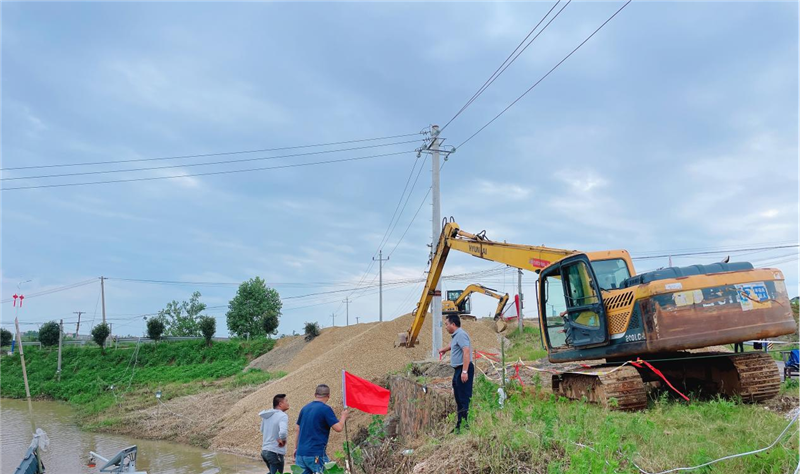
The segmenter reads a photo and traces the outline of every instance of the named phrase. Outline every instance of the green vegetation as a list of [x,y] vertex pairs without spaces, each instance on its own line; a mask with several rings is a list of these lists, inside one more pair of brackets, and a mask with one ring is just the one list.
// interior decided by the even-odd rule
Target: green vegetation
[[271,335],[276,334],[282,306],[279,294],[275,289],[267,287],[265,281],[258,276],[240,284],[236,296],[229,302],[229,310],[226,315],[228,328],[230,333],[239,337],[244,337],[248,335],[252,337],[263,335]]
[[50,347],[58,345],[60,336],[60,328],[59,324],[54,321],[50,321],[45,323],[40,327],[39,332],[39,342],[44,346]]
[[156,318],[152,318],[147,321],[146,331],[147,337],[157,342],[161,339],[163,334],[165,330],[165,326],[164,322],[160,319]]
[[0,329],[0,346],[4,347],[6,346],[10,346],[12,342],[13,338],[13,337],[12,333],[8,330],[4,328]]
[[516,328],[506,336],[511,342],[511,347],[506,349],[506,361],[515,361],[521,358],[523,361],[531,361],[546,357],[547,353],[543,347],[539,329],[538,327],[524,326],[522,333]]
[[[449,458],[469,472],[515,473],[519,472],[564,473],[639,473],[634,463],[651,472],[677,467],[698,465],[727,455],[759,449],[770,445],[788,424],[788,420],[757,405],[749,405],[723,399],[687,404],[674,401],[665,396],[651,402],[647,410],[633,413],[610,411],[594,404],[566,400],[537,389],[512,388],[502,410],[498,405],[497,385],[482,377],[476,381],[470,416],[470,427],[466,434],[437,436],[415,451],[415,460]],[[696,472],[735,473],[790,473],[798,464],[798,430],[790,430],[775,447],[759,454],[727,460]]]
[[208,346],[212,346],[212,339],[216,331],[216,321],[213,317],[207,316],[201,316],[198,321],[198,326]]
[[305,336],[304,337],[305,341],[311,341],[320,334],[320,328],[317,322],[306,322],[304,326],[304,332]]
[[167,336],[186,336],[191,337],[200,335],[200,329],[198,323],[199,314],[206,309],[206,304],[199,301],[201,294],[196,290],[192,295],[189,301],[185,301],[181,303],[175,300],[169,302],[165,308],[159,311],[157,319],[161,320],[164,324]]
[[[107,350],[104,355],[97,347],[64,347],[63,353],[61,382],[56,379],[57,352],[26,347],[26,362],[32,397],[69,401],[85,414],[97,414],[115,405],[119,406],[125,398],[145,406],[155,403],[154,391],[163,390],[163,400],[219,386],[230,387],[259,384],[284,374],[270,374],[255,370],[241,372],[250,360],[270,350],[274,345],[274,341],[262,338],[249,341],[218,342],[209,348],[204,341],[188,341],[154,344],[131,345]],[[0,390],[4,397],[21,398],[25,396],[20,359],[16,356],[3,356],[0,360]]]
[[101,354],[105,354],[105,342],[110,334],[110,328],[105,322],[95,326],[91,331],[92,340],[100,347]]

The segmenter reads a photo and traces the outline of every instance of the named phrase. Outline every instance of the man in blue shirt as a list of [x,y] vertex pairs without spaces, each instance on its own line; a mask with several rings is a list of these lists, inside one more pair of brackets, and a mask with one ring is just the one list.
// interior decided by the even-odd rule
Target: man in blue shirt
[[317,386],[315,393],[315,400],[303,407],[300,412],[297,421],[298,434],[297,439],[297,446],[295,452],[295,464],[304,469],[303,474],[323,473],[324,469],[324,464],[329,461],[326,452],[330,429],[340,433],[344,428],[344,424],[348,416],[348,409],[343,409],[341,416],[341,420],[337,420],[332,408],[327,405],[330,395],[330,388],[325,384]]
[[454,369],[452,384],[457,407],[457,423],[455,431],[460,432],[462,420],[466,425],[470,402],[472,396],[474,375],[474,366],[471,361],[471,343],[469,335],[461,328],[460,317],[456,314],[447,314],[445,326],[452,339],[451,343],[439,351],[440,356],[451,350],[451,365]]

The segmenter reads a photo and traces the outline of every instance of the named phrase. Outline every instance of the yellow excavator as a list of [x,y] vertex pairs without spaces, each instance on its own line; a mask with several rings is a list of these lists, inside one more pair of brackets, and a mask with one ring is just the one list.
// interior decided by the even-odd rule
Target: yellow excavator
[[624,250],[586,252],[492,241],[482,232],[474,234],[463,231],[452,219],[445,223],[430,263],[430,271],[408,333],[401,333],[398,344],[410,347],[415,345],[450,249],[463,252],[479,258],[538,273],[537,287],[539,327],[551,363],[606,360],[601,363],[553,375],[552,385],[554,393],[573,399],[586,399],[615,409],[632,410],[647,407],[646,383],[662,380],[647,365],[625,364],[640,357],[649,361],[669,382],[686,390],[700,390],[703,394],[739,395],[743,400],[755,402],[775,397],[780,387],[780,372],[770,355],[762,352],[734,353],[713,352],[691,353],[686,351],[794,333],[796,328],[782,272],[777,269],[756,269],[747,262],[670,267],[636,275],[629,253]]
[[463,290],[448,290],[446,294],[446,299],[442,301],[442,311],[443,315],[452,314],[457,314],[462,317],[472,317],[469,315],[471,308],[471,300],[470,298],[473,293],[480,293],[499,300],[494,314],[495,328],[498,333],[506,329],[506,325],[503,316],[503,312],[509,299],[509,294],[505,294],[501,295],[491,288],[478,284],[471,284]]

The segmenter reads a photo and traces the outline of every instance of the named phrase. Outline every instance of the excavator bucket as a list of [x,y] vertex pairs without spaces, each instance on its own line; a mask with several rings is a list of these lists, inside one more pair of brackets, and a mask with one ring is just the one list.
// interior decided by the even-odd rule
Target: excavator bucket
[[403,347],[407,346],[408,339],[408,335],[407,332],[402,332],[397,334],[397,338],[395,342],[395,347]]
[[500,333],[504,332],[507,328],[507,324],[503,318],[502,317],[495,320],[495,329],[496,333]]

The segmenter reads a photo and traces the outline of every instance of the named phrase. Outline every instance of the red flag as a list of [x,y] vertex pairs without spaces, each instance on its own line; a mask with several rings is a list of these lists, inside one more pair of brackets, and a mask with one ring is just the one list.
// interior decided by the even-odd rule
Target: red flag
[[349,373],[343,370],[343,395],[345,407],[351,407],[372,414],[387,415],[388,409],[390,398],[390,391],[384,388]]

